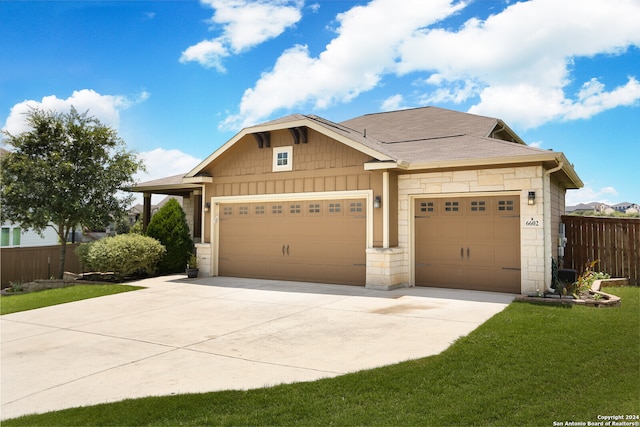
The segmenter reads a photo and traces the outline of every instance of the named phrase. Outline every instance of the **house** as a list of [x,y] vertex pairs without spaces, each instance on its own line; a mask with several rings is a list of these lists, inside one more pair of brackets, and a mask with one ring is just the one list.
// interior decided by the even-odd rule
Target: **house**
[[564,213],[566,190],[580,188],[583,184],[564,154],[527,146],[502,120],[432,107],[364,115],[338,124],[314,115],[292,115],[243,129],[187,174],[139,184],[129,190],[144,193],[148,222],[151,194],[180,195],[197,243],[201,274],[362,285],[380,290],[404,286],[428,286],[519,293],[542,291],[551,283],[553,257],[557,259],[560,216]]
[[615,211],[628,214],[635,214],[640,212],[640,205],[633,203],[627,202],[623,202],[613,205],[612,207]]
[[[138,203],[130,208],[127,212],[127,218],[129,226],[133,226],[137,221],[143,217],[144,205]],[[170,199],[176,199],[182,207],[182,197],[176,196],[167,196],[162,199],[156,204],[150,205],[150,218],[161,209]],[[180,175],[181,179],[184,175]]]

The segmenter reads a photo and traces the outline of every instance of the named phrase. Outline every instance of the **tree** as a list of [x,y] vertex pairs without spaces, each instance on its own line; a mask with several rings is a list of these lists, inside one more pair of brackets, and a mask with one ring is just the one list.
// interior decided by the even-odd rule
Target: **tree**
[[160,241],[166,248],[166,254],[160,261],[158,266],[161,274],[175,273],[184,271],[190,255],[193,251],[194,245],[193,241],[191,237],[185,214],[179,203],[174,199],[170,199],[167,203],[154,214],[146,230],[147,235]]
[[52,227],[59,236],[60,245],[59,272],[62,279],[65,263],[67,238],[71,230],[79,226],[103,225],[124,214],[133,196],[118,196],[118,190],[133,183],[133,175],[144,167],[134,154],[125,149],[125,144],[115,130],[102,124],[98,119],[76,111],[73,107],[69,113],[60,113],[33,109],[25,115],[30,129],[17,135],[4,132],[6,137],[4,142],[13,148],[1,161],[2,174],[0,178],[0,202],[2,206],[1,216],[3,221],[7,220],[40,233],[47,227]]

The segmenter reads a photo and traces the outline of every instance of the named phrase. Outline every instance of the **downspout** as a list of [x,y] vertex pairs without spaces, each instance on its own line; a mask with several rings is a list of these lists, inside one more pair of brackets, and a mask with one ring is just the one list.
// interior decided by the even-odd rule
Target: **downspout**
[[[550,180],[550,175],[562,169],[565,163],[561,160],[556,160],[559,164],[555,167],[546,171],[544,175],[545,177],[545,183],[548,176]],[[551,281],[546,284],[546,292],[549,293],[555,293],[555,289],[551,288]],[[550,258],[550,254],[545,254],[545,263],[549,262],[547,258]],[[550,218],[547,219],[550,221]],[[545,247],[546,249],[546,244]]]
[[564,165],[564,163],[561,159],[559,162],[558,160],[558,164],[556,167],[546,171],[545,174],[545,176],[547,176],[558,171],[562,169]]

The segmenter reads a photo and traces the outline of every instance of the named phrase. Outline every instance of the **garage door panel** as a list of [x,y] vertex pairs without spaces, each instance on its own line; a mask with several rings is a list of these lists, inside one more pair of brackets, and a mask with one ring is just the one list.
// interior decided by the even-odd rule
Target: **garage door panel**
[[516,195],[495,197],[467,197],[439,199],[417,199],[415,205],[415,283],[419,286],[430,286],[499,291],[504,292],[520,292],[520,242],[519,199]]
[[[292,201],[223,205],[219,231],[219,274],[234,276],[364,285],[366,276],[366,223],[365,200],[352,200]],[[225,217],[222,213],[225,207],[229,208]],[[241,206],[244,214],[240,215]]]

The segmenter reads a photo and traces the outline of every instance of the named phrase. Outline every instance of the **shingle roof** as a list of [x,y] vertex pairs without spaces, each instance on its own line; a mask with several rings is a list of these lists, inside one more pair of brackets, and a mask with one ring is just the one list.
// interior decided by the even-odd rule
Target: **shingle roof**
[[463,135],[483,137],[488,137],[498,123],[498,119],[432,107],[419,108],[363,115],[340,123],[342,125],[363,133],[366,129],[366,135],[386,143],[404,141],[412,141]]

